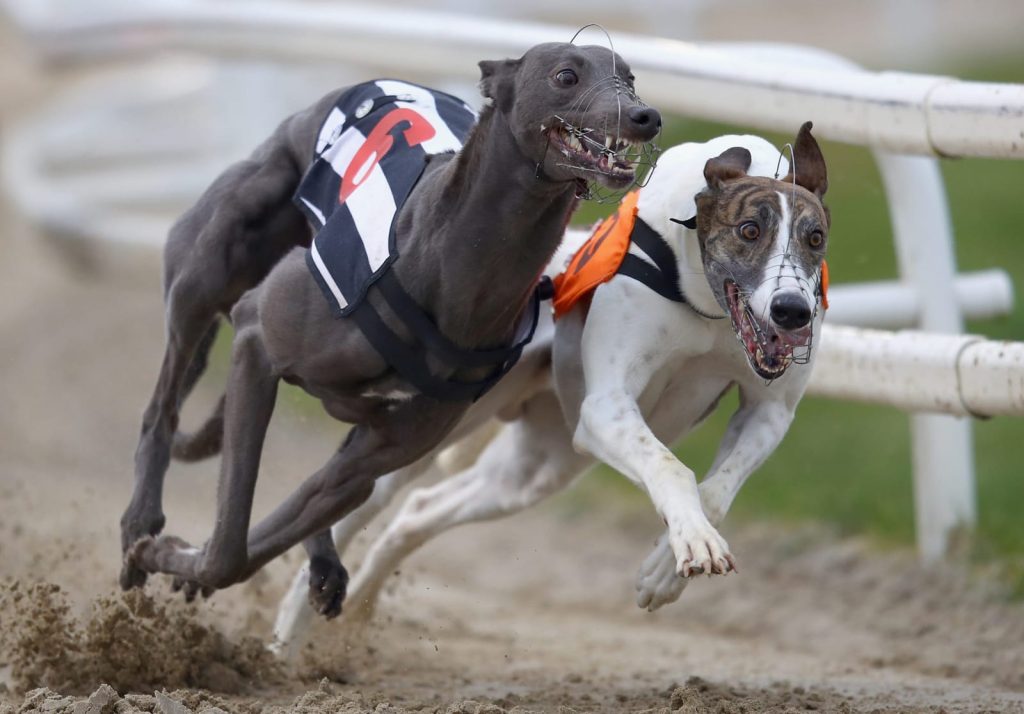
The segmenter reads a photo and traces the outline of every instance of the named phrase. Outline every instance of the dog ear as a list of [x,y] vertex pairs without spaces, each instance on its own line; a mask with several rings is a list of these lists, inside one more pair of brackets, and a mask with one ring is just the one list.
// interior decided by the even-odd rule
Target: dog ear
[[514,102],[514,88],[515,76],[522,60],[505,59],[493,61],[485,60],[477,63],[481,71],[480,90],[483,96],[491,100],[498,110],[504,113],[510,112]]
[[704,174],[708,187],[719,190],[725,182],[746,176],[752,160],[749,150],[742,147],[732,147],[716,157],[708,160],[705,165]]
[[811,134],[812,122],[808,121],[801,126],[793,146],[793,155],[794,161],[789,174],[782,180],[786,182],[794,182],[793,170],[796,171],[795,183],[813,193],[821,200],[828,189],[827,171],[825,161],[819,146],[815,139]]

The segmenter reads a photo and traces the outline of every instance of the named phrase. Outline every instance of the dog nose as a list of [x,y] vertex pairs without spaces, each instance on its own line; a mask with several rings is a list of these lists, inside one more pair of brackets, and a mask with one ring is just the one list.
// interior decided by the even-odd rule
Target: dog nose
[[660,130],[662,122],[660,114],[656,109],[650,107],[638,106],[634,106],[628,112],[628,118],[633,129],[641,136],[644,141],[648,141],[654,138]]
[[811,318],[811,310],[806,301],[799,294],[791,293],[784,293],[773,297],[770,308],[771,319],[778,327],[788,330],[798,329],[807,325]]

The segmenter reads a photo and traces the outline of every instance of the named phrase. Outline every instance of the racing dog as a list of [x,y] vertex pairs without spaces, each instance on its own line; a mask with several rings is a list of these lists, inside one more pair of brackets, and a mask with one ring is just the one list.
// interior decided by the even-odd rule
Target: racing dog
[[[504,406],[514,416],[485,447],[465,441],[460,459],[473,465],[434,486],[414,490],[367,555],[352,581],[346,620],[366,621],[383,584],[406,556],[434,535],[459,524],[512,514],[563,488],[598,459],[615,467],[646,490],[668,528],[637,575],[638,605],[652,610],[677,598],[691,575],[732,571],[735,560],[716,529],[746,478],[770,455],[785,434],[810,376],[812,336],[818,331],[826,302],[827,269],[824,262],[830,216],[821,201],[827,189],[826,164],[807,123],[799,130],[790,173],[787,161],[764,138],[730,135],[666,150],[648,186],[630,196],[575,254],[556,283],[554,336],[543,328],[534,350],[553,350],[553,376],[531,364],[528,391],[518,367],[508,377],[521,385]],[[694,475],[666,446],[701,422],[734,385],[739,391],[740,406],[731,419],[710,472],[698,486]],[[380,480],[372,500],[335,527],[336,542],[342,548],[409,478],[438,464],[423,463]],[[301,574],[279,610],[275,645],[287,656],[302,641],[309,612],[302,600]],[[587,236],[570,230],[566,243],[577,247]],[[564,256],[557,256],[551,273],[565,266]]]
[[[134,493],[122,520],[123,588],[143,585],[148,573],[171,573],[189,597],[239,582],[300,541],[311,556],[310,594],[323,614],[338,614],[348,581],[327,529],[370,496],[375,479],[430,454],[466,412],[517,360],[532,328],[530,304],[539,276],[561,240],[570,215],[587,181],[620,191],[636,179],[636,148],[658,135],[661,117],[637,99],[628,65],[607,48],[553,43],[535,46],[519,59],[481,62],[481,91],[490,102],[475,125],[470,110],[451,96],[406,83],[382,79],[330,94],[311,108],[291,117],[248,159],[226,170],[172,229],[165,251],[167,346],[156,389],[146,410],[136,456]],[[321,400],[328,414],[355,425],[329,461],[265,519],[250,529],[250,512],[264,438],[282,378]],[[211,538],[200,548],[159,532],[163,529],[162,487],[173,445],[183,459],[222,451],[216,519]],[[192,440],[175,436],[180,405],[201,370],[218,314],[229,314],[235,332],[230,373],[222,406]]]

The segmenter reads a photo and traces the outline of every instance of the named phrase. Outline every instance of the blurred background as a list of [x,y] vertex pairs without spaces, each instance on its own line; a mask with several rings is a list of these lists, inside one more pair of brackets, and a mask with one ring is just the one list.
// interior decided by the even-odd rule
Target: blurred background
[[[35,361],[54,324],[87,331],[91,350],[117,350],[123,337],[115,324],[94,335],[86,326],[92,312],[116,303],[126,334],[142,321],[158,340],[157,313],[128,305],[141,290],[159,296],[159,246],[170,222],[226,164],[247,154],[283,118],[332,88],[379,74],[379,65],[308,59],[301,45],[263,57],[257,49],[213,53],[168,42],[160,28],[142,25],[118,36],[119,48],[88,27],[96,20],[153,8],[167,10],[204,4],[171,0],[125,3],[96,0],[2,0],[0,22],[0,128],[3,174],[0,287],[0,350],[5,362],[0,384],[0,466],[13,472],[42,453],[74,461],[77,447],[59,437],[61,428],[76,428],[69,411],[84,419],[105,419],[83,407],[70,407],[45,370],[76,370],[82,342],[64,343]],[[372,7],[403,12],[439,11],[577,27],[595,21],[609,29],[701,43],[772,42],[818,47],[869,68],[945,74],[971,80],[1024,83],[1024,4],[1014,0],[963,3],[952,0],[754,0],[544,1],[450,0],[439,2],[378,2]],[[913,546],[914,524],[908,416],[894,409],[807,397],[784,443],[742,491],[730,519],[821,522],[844,534],[865,534],[883,548]],[[1024,285],[1024,163],[1007,160],[942,160],[960,270],[1005,269],[1016,286]],[[1024,421],[1005,417],[974,423],[978,524],[975,533],[955,543],[962,562],[995,571],[1018,596],[1024,595],[1024,480],[1020,461]],[[833,221],[829,260],[833,283],[897,278],[890,219],[877,169],[867,148],[825,141]],[[599,469],[551,507],[571,517],[603,505],[639,512],[650,509],[645,496],[607,469]],[[733,403],[729,403],[677,449],[699,475],[707,469]],[[661,145],[751,130],[669,115]],[[1008,316],[968,324],[968,330],[995,339],[1024,340],[1024,313],[1016,305]],[[129,390],[108,373],[93,383],[96,396],[140,410],[149,392]],[[403,76],[439,86],[479,103],[472,78],[441,76],[410,66]],[[284,391],[281,401],[317,429],[321,410],[294,391]],[[227,338],[223,330],[210,380],[220,384],[226,368]],[[103,285],[103,299],[78,302],[69,285]],[[586,205],[575,217],[579,224],[592,223],[611,207]],[[104,462],[125,475],[130,451],[105,455]],[[157,361],[148,355],[126,370],[155,376]],[[298,12],[331,4],[282,2],[275,5]],[[780,144],[793,138],[794,132],[765,135]],[[244,6],[243,0],[220,0],[209,7]],[[646,78],[638,71],[637,88],[643,97]],[[209,29],[196,23],[196,39]]]

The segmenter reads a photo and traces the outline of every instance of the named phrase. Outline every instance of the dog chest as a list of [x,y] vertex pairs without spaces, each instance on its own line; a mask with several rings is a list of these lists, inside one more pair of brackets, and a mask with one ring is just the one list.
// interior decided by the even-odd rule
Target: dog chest
[[659,374],[653,377],[638,402],[646,420],[654,427],[661,424],[671,425],[670,433],[658,434],[659,438],[671,441],[684,435],[709,415],[734,382],[728,371],[717,368],[714,355],[686,360],[669,366]]

